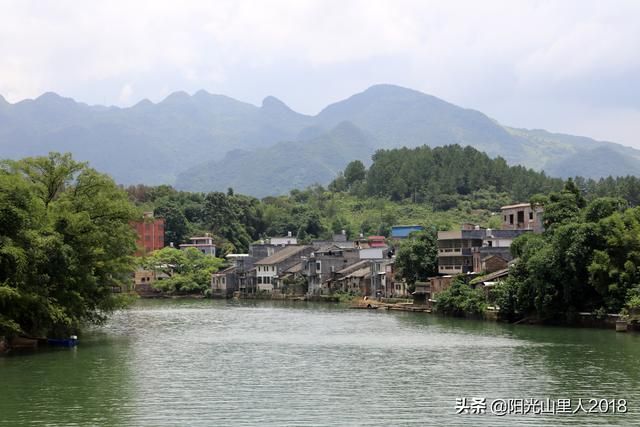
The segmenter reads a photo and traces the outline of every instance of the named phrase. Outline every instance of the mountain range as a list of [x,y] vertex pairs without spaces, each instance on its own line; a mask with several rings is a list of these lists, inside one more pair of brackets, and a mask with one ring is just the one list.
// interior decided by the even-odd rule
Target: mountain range
[[391,85],[376,85],[347,99],[330,105],[314,116],[297,113],[275,97],[266,97],[259,107],[224,96],[199,91],[192,95],[177,91],[158,103],[144,100],[129,108],[91,106],[51,93],[12,104],[0,96],[0,158],[15,158],[45,154],[50,151],[71,152],[77,159],[89,161],[94,168],[111,174],[117,182],[124,184],[170,184],[179,189],[198,191],[225,190],[230,187],[237,192],[261,197],[280,194],[315,183],[327,184],[352,160],[359,159],[367,163],[376,149],[425,145],[435,146],[451,144],[470,145],[493,156],[501,156],[511,164],[520,164],[560,177],[580,175],[595,178],[611,175],[640,175],[640,151],[623,145],[583,137],[506,127],[478,111],[459,107],[418,91]]

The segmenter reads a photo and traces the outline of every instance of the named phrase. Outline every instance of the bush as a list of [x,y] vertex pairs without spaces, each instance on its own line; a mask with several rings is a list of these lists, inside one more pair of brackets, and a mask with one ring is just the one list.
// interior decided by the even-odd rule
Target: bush
[[449,288],[437,295],[436,310],[439,312],[455,316],[476,315],[482,314],[486,308],[486,302],[483,292],[479,289],[473,289],[461,279],[456,279]]

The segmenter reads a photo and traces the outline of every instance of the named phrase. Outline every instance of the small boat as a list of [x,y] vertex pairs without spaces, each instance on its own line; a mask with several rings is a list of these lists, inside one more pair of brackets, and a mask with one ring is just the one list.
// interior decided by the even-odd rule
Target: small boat
[[74,335],[66,339],[47,339],[47,344],[52,346],[65,347],[69,348],[74,347],[78,345],[78,340],[77,336]]

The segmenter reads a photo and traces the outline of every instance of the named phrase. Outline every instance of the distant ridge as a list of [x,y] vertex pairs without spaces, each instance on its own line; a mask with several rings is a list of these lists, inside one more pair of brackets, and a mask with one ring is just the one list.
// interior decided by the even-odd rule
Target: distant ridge
[[493,156],[502,156],[511,164],[520,164],[562,177],[578,174],[589,177],[626,174],[640,175],[640,151],[617,144],[539,130],[517,129],[503,126],[479,111],[459,107],[433,96],[398,86],[383,84],[373,86],[342,101],[330,104],[314,117],[297,113],[276,97],[269,96],[258,106],[201,90],[191,95],[180,90],[155,103],[145,99],[128,108],[92,106],[48,92],[33,100],[26,100],[11,104],[0,96],[0,158],[13,158],[45,154],[50,151],[72,152],[78,159],[91,161],[92,166],[109,173],[120,183],[172,184],[182,189],[205,191],[233,188],[237,191],[259,196],[278,194],[314,183],[327,184],[350,160],[359,159],[367,163],[377,148],[412,147],[422,145],[437,146],[453,144],[470,145]]

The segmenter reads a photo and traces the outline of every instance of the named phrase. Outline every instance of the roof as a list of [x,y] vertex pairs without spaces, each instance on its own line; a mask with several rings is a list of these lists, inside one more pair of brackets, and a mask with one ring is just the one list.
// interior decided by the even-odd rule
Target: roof
[[319,253],[323,253],[331,251],[342,252],[343,250],[344,249],[340,247],[337,245],[333,244],[329,244],[319,248],[316,252]]
[[236,268],[235,266],[231,266],[213,273],[213,275],[223,275],[231,272],[235,270]]
[[271,265],[280,263],[293,256],[297,255],[305,250],[309,246],[288,245],[279,251],[270,256],[267,257],[260,260],[255,263],[257,265]]
[[345,277],[350,278],[352,277],[357,278],[362,278],[367,276],[368,274],[370,277],[370,269],[367,265],[367,267],[359,269],[347,276]]
[[300,263],[295,264],[291,267],[286,270],[285,273],[298,273],[304,270],[304,263],[302,262],[298,262]]
[[370,241],[377,240],[384,240],[386,239],[385,236],[381,236],[376,235],[372,236],[368,236],[368,238],[366,238]]
[[419,225],[400,225],[396,226],[392,226],[391,231],[391,236],[396,238],[400,238],[407,237],[413,232],[420,231],[424,230],[424,227]]
[[357,262],[346,267],[338,271],[337,270],[337,274],[347,274],[356,270],[362,267],[362,266],[369,265],[369,260],[364,260]]
[[529,207],[532,205],[529,203],[518,203],[520,204],[516,204],[504,206],[501,207],[501,210],[518,208],[525,207]]
[[509,268],[499,270],[489,274],[474,279],[469,283],[474,284],[486,282],[493,281],[496,279],[508,276],[509,272]]

